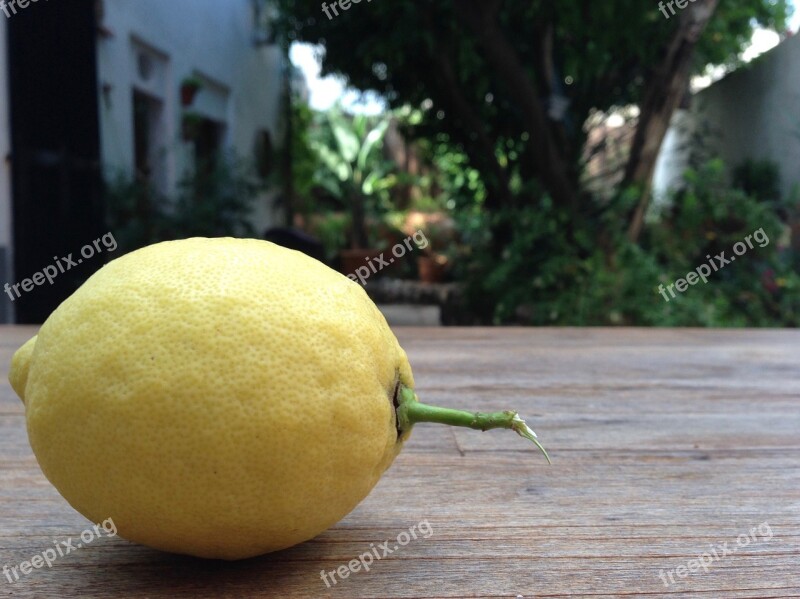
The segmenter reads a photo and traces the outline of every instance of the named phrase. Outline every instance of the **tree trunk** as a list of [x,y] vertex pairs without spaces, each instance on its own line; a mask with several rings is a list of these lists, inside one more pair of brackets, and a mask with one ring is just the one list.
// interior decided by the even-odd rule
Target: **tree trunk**
[[350,194],[350,201],[352,221],[352,232],[351,245],[352,249],[367,249],[369,241],[366,226],[365,199],[359,192],[355,191]]
[[511,97],[515,98],[522,114],[523,122],[529,132],[532,146],[530,152],[538,177],[555,202],[573,210],[577,209],[578,195],[576,185],[569,177],[566,159],[561,154],[540,98],[541,94],[522,63],[517,53],[498,24],[496,17],[500,4],[499,0],[462,0],[457,10],[459,16],[470,29],[483,49],[488,63],[504,82]]
[[628,231],[629,238],[635,242],[640,236],[651,194],[651,185],[657,159],[672,117],[688,89],[696,44],[717,8],[718,0],[698,0],[680,13],[680,21],[663,59],[652,74],[640,106],[641,110],[624,177],[623,185],[639,185],[642,196],[632,215]]
[[484,124],[461,92],[458,80],[448,57],[440,47],[438,52],[433,58],[431,63],[441,81],[441,91],[446,100],[446,105],[464,125],[464,131],[474,134],[474,140],[468,135],[464,135],[463,144],[467,154],[474,167],[483,167],[491,172],[495,180],[493,185],[489,185],[490,192],[487,198],[487,207],[494,210],[501,209],[510,203],[510,192],[508,174],[498,161],[496,155],[496,140],[486,129]]
[[[511,194],[508,174],[498,161],[496,153],[496,138],[481,119],[461,90],[461,83],[452,62],[453,50],[448,40],[432,36],[432,44],[431,65],[437,76],[435,84],[444,100],[444,108],[453,113],[463,126],[460,140],[472,166],[483,172],[489,172],[495,181],[487,182],[488,194],[486,200],[486,207],[491,210],[498,210],[508,206],[511,202]],[[432,8],[430,6],[422,13],[428,30],[433,33],[436,29]]]

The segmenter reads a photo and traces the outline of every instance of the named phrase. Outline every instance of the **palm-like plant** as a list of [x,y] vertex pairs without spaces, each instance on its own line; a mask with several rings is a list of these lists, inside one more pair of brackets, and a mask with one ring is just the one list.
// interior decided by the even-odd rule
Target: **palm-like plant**
[[337,199],[350,209],[352,220],[352,248],[365,249],[368,245],[366,226],[366,214],[368,209],[377,210],[379,201],[386,198],[388,190],[397,183],[393,163],[383,158],[382,143],[390,123],[389,117],[383,117],[377,120],[363,115],[347,116],[337,107],[323,114],[310,142],[310,146],[320,159],[320,164],[314,176],[315,183],[326,190],[333,198]]

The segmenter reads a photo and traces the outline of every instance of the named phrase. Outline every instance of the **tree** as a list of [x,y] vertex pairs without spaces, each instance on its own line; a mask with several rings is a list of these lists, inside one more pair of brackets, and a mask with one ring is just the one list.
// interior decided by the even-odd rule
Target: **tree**
[[352,216],[352,248],[357,249],[369,248],[366,224],[367,202],[394,186],[396,178],[392,172],[394,165],[382,156],[382,143],[390,123],[389,118],[370,119],[360,114],[348,119],[337,107],[319,118],[319,123],[310,141],[310,148],[317,155],[319,166],[314,175],[314,182],[349,208]]
[[637,184],[642,190],[642,196],[634,211],[628,234],[634,242],[641,233],[650,194],[649,188],[659,152],[670,123],[671,118],[686,93],[692,72],[695,48],[718,6],[718,0],[699,0],[683,10],[678,19],[678,25],[667,46],[663,57],[652,71],[640,102],[641,111],[623,181],[627,184]]
[[647,203],[647,188],[670,117],[685,95],[690,77],[711,64],[734,63],[755,25],[783,29],[789,9],[786,0],[730,0],[719,6],[717,0],[695,0],[682,10],[667,2],[663,14],[656,5],[635,0],[610,0],[606,2],[535,0],[529,3],[506,0],[411,0],[350,4],[348,10],[323,11],[315,0],[277,0],[282,12],[277,25],[287,43],[295,40],[324,44],[323,73],[340,73],[357,89],[378,91],[393,106],[431,104],[418,134],[443,139],[463,150],[481,173],[487,189],[486,206],[491,209],[516,206],[537,201],[535,196],[520,190],[517,181],[536,181],[559,206],[577,215],[592,200],[580,188],[581,160],[585,139],[584,123],[591,113],[634,104],[640,107],[640,116],[623,184],[641,186],[643,199],[631,216],[630,235],[636,238]]

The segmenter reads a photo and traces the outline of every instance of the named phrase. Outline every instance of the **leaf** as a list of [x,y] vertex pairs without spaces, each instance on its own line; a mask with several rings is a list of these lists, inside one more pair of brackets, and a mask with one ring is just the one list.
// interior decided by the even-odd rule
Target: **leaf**
[[358,137],[345,118],[341,116],[338,112],[332,112],[330,116],[330,123],[333,135],[337,144],[341,158],[348,163],[353,163],[358,155],[360,143]]
[[361,147],[358,155],[357,168],[363,171],[366,167],[367,161],[375,146],[382,141],[389,126],[389,120],[385,119],[368,133]]
[[345,161],[342,157],[325,144],[315,141],[310,143],[312,150],[315,151],[325,166],[341,181],[345,181],[352,178],[353,172],[349,163]]

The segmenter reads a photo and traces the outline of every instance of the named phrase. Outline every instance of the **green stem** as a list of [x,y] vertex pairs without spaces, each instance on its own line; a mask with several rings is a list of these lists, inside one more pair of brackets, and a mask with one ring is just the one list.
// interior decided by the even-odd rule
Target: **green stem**
[[403,432],[411,428],[414,424],[423,422],[436,423],[469,428],[483,431],[500,428],[513,430],[523,437],[533,442],[541,451],[549,463],[552,463],[545,449],[538,440],[535,432],[529,428],[516,412],[508,411],[489,413],[471,412],[422,404],[412,389],[401,385],[396,412],[399,431]]

